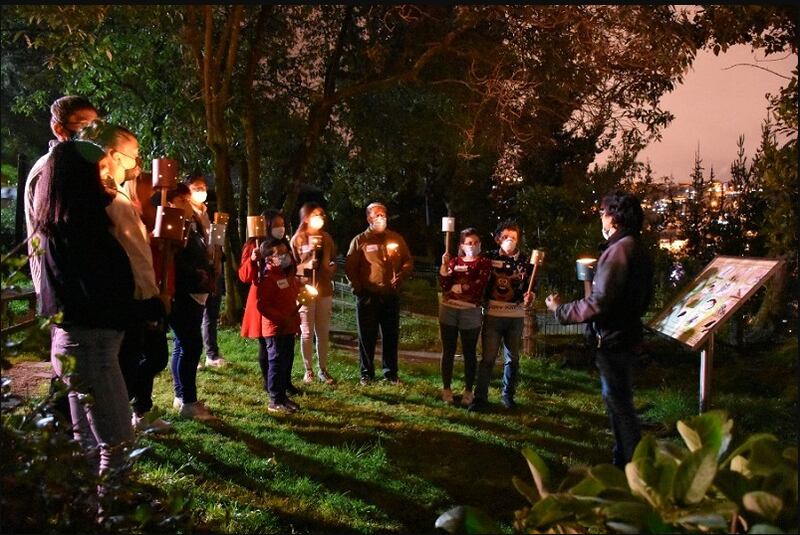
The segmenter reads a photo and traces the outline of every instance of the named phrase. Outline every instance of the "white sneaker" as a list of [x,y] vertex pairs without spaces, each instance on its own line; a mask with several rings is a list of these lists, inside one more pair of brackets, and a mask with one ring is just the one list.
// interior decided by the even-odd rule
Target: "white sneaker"
[[461,400],[461,404],[462,406],[466,406],[470,405],[473,401],[474,399],[474,395],[472,391],[465,388],[462,395]]
[[205,366],[208,367],[223,368],[226,364],[226,362],[224,358],[220,357],[216,359],[212,359],[206,358],[205,362]]
[[304,376],[303,381],[305,384],[309,384],[314,383],[315,379],[315,378],[314,374],[312,370],[307,370]]
[[180,411],[180,416],[187,419],[203,421],[213,420],[217,419],[201,401],[196,401],[198,402],[184,403]]
[[166,421],[159,417],[152,417],[154,416],[152,412],[149,411],[140,417],[133,412],[132,419],[132,425],[134,430],[155,433],[171,430],[172,426],[170,422]]
[[183,401],[182,398],[176,397],[174,397],[173,404],[173,408],[177,410],[181,409],[183,405]]
[[453,395],[451,389],[443,389],[442,392],[441,397],[444,402],[448,404],[453,404],[454,400]]

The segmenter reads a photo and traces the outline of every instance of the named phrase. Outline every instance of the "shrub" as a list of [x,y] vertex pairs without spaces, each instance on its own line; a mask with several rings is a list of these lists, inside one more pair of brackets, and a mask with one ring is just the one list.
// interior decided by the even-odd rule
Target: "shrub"
[[[772,434],[757,434],[747,437],[741,445],[725,456],[731,441],[732,422],[724,411],[712,411],[678,423],[678,430],[687,448],[648,435],[641,440],[624,471],[608,464],[573,469],[555,490],[551,491],[549,471],[541,458],[531,449],[522,450],[534,479],[534,486],[514,476],[513,484],[531,505],[515,512],[514,530],[527,533],[578,533],[591,532],[646,533],[706,532],[713,533],[781,533],[798,532],[798,512],[797,447],[784,448]],[[450,532],[489,533],[494,529],[477,510],[457,508],[447,512],[448,522],[437,521],[437,525]]]

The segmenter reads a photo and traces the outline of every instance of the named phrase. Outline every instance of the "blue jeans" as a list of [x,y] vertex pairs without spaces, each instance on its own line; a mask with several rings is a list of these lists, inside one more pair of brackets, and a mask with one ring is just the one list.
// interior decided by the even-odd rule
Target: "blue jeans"
[[[294,353],[295,334],[264,337],[266,352],[267,350],[268,366],[266,372],[265,381],[270,400],[272,403],[281,403],[285,402],[287,398],[286,391],[290,383],[290,376]],[[262,365],[262,373],[264,368]]]
[[521,338],[523,330],[524,318],[515,318],[487,316],[484,319],[482,338],[483,353],[479,366],[475,397],[476,401],[486,402],[488,398],[488,389],[494,364],[499,350],[502,344],[504,357],[502,395],[512,400],[515,394],[519,367],[519,353]]
[[[71,387],[68,397],[75,439],[80,443],[91,466],[100,474],[122,465],[124,461],[122,448],[125,443],[132,441],[131,413],[118,357],[124,333],[118,330],[75,327],[63,328],[56,326],[52,328],[51,361],[55,374]],[[74,375],[64,376],[59,355],[69,355],[75,358]],[[88,403],[83,394],[89,394]]]
[[202,336],[207,358],[214,361],[220,357],[217,336],[218,323],[222,298],[221,294],[209,294],[205,304],[202,321]]
[[174,345],[171,366],[174,384],[175,396],[182,399],[184,403],[197,402],[196,373],[203,347],[201,331],[201,325],[204,307],[195,301],[191,296],[178,294],[174,297],[169,323],[174,335]]
[[385,295],[365,293],[357,298],[356,313],[357,318],[360,371],[361,377],[371,379],[375,377],[374,359],[375,349],[379,328],[382,338],[382,364],[384,378],[391,380],[396,380],[398,376],[399,311],[399,297],[395,295]]
[[625,464],[631,460],[634,451],[641,437],[640,425],[633,402],[632,373],[632,368],[636,355],[630,351],[613,352],[598,350],[596,354],[596,365],[600,372],[602,396],[606,406],[610,424],[615,440],[612,456],[612,463],[618,467],[624,469]]

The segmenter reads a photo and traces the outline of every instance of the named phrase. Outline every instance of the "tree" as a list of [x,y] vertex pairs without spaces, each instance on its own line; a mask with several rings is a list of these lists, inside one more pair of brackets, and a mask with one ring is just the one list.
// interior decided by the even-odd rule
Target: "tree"
[[692,192],[687,201],[687,217],[685,223],[685,232],[687,239],[686,253],[691,257],[700,259],[702,264],[710,260],[706,237],[708,225],[708,219],[706,214],[705,197],[707,182],[703,173],[702,161],[699,146],[695,154],[694,165],[691,175]]

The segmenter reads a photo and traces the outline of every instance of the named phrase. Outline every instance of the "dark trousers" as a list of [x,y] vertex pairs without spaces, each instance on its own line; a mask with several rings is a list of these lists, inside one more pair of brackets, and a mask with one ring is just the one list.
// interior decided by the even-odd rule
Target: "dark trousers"
[[197,368],[203,348],[201,325],[204,307],[195,301],[191,296],[179,294],[173,300],[172,311],[168,321],[174,336],[174,347],[172,357],[171,368],[174,384],[175,396],[182,399],[184,403],[197,402],[197,393],[196,380]]
[[269,354],[267,346],[267,338],[263,337],[259,337],[258,340],[259,347],[258,360],[264,382],[263,385],[263,389],[268,392],[269,361]]
[[207,358],[213,360],[220,358],[217,336],[218,324],[222,295],[210,293],[206,301],[202,321],[202,336]]
[[379,329],[381,334],[382,342],[382,358],[383,374],[386,379],[396,380],[398,375],[399,310],[399,297],[395,295],[382,295],[365,293],[358,297],[356,308],[360,370],[361,377],[373,379],[375,375],[374,360],[375,350]]
[[[268,368],[266,376],[264,378],[267,386],[267,390],[271,402],[276,403],[283,403],[287,400],[286,390],[289,384],[289,378],[294,354],[295,334],[264,337],[267,352],[268,362]],[[264,370],[264,366],[262,364],[262,374]]]
[[134,412],[140,416],[152,409],[153,404],[152,397],[153,384],[155,376],[167,367],[168,359],[168,348],[165,328],[161,326],[154,328],[146,327],[143,322],[128,329],[125,333],[119,355],[119,359],[128,394],[128,399],[132,401]]
[[451,385],[454,365],[454,360],[459,332],[461,336],[462,348],[464,358],[465,378],[465,389],[472,390],[475,381],[477,357],[476,352],[477,341],[480,333],[480,327],[473,329],[462,330],[455,326],[447,325],[440,322],[440,332],[442,344],[441,372],[444,389],[450,389]]
[[631,351],[622,351],[616,352],[598,350],[596,354],[596,365],[600,372],[602,396],[605,403],[615,441],[612,456],[612,463],[620,468],[624,469],[625,464],[631,460],[634,451],[641,437],[640,423],[633,404],[632,369],[635,359],[635,354]]

